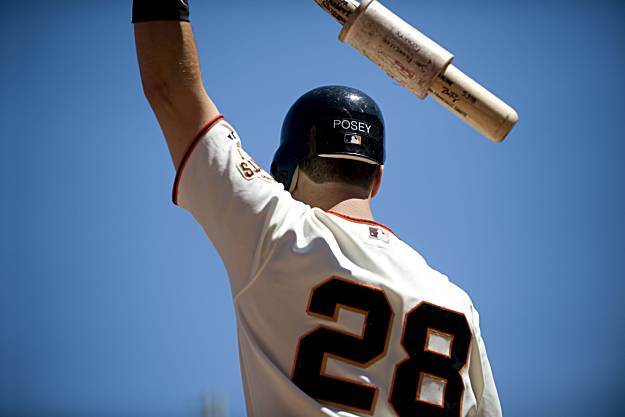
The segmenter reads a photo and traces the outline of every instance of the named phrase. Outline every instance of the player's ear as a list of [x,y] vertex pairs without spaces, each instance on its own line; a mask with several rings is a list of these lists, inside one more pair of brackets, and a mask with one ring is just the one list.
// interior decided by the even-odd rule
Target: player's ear
[[382,182],[382,178],[384,169],[384,165],[378,165],[376,169],[376,172],[374,180],[371,194],[371,198],[375,197],[377,194],[380,188]]

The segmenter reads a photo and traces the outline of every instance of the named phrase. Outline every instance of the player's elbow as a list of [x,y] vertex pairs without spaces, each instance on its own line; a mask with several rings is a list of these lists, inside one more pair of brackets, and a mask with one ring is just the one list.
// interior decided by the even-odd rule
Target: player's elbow
[[142,84],[143,92],[150,104],[157,103],[161,101],[168,102],[166,101],[171,101],[171,90],[167,83],[163,81],[142,78]]

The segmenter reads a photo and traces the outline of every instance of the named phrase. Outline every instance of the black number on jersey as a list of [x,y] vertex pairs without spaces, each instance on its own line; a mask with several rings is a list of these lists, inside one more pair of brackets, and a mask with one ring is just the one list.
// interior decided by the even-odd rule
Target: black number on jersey
[[[394,313],[382,289],[333,277],[312,290],[307,310],[308,314],[336,322],[340,308],[365,314],[365,323],[360,337],[322,326],[305,335],[300,339],[296,355],[292,380],[305,393],[320,402],[369,414],[374,412],[379,389],[373,385],[325,375],[326,361],[330,357],[365,369],[386,355]],[[405,316],[401,343],[409,358],[396,365],[391,388],[389,401],[399,417],[443,417],[460,415],[464,388],[460,373],[467,362],[472,335],[464,314],[422,302]],[[443,399],[437,404],[420,400],[421,385],[425,377],[443,384]],[[429,339],[433,334],[449,339],[449,352],[439,352],[429,349]]]
[[301,338],[299,344],[292,379],[294,383],[311,397],[324,402],[368,413],[374,409],[378,391],[376,386],[323,375],[328,357],[365,368],[383,357],[386,352],[390,326],[393,316],[391,307],[382,290],[334,277],[313,289],[307,310],[309,314],[333,321],[338,319],[339,307],[365,314],[365,321],[361,337],[359,337],[321,326]]
[[[395,370],[392,389],[389,401],[399,416],[416,416],[443,417],[460,416],[464,387],[460,372],[467,362],[472,335],[466,319],[463,314],[426,303],[421,303],[406,315],[401,343],[409,358],[398,364]],[[417,400],[424,377],[437,381],[444,386],[442,403],[438,404]],[[439,352],[428,350],[429,338],[434,335],[440,335],[450,340],[449,352]]]

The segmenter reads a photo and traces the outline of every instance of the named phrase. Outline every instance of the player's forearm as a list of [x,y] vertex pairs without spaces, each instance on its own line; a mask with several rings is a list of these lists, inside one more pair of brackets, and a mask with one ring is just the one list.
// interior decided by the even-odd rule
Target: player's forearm
[[202,88],[200,67],[193,35],[190,24],[186,22],[159,21],[155,22],[139,23],[135,25],[135,39],[143,86],[147,93],[158,92],[164,90],[168,93],[192,93]]
[[135,39],[143,89],[146,96],[157,117],[168,143],[174,164],[178,166],[193,138],[211,118],[219,113],[206,93],[202,81],[198,55],[190,23],[185,21],[161,20],[135,23]]

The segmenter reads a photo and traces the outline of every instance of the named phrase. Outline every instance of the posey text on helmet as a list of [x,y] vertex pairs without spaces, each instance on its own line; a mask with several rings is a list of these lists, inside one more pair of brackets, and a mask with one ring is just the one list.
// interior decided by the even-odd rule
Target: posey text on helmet
[[335,130],[338,126],[344,130],[352,130],[364,133],[370,134],[371,126],[373,126],[366,123],[353,120],[335,119],[333,122],[333,127]]

